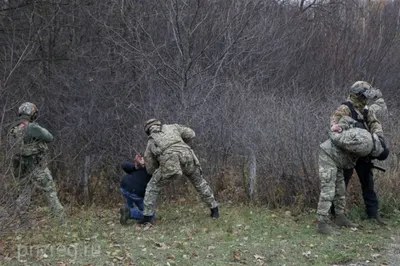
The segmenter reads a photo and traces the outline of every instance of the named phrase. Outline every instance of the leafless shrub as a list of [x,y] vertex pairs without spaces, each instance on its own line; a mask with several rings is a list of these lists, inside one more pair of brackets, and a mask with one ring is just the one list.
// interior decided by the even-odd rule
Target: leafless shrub
[[[272,206],[289,205],[313,206],[318,198],[318,176],[316,154],[319,144],[327,138],[326,131],[330,114],[344,99],[347,86],[357,80],[368,80],[381,89],[392,113],[392,119],[384,123],[385,133],[391,146],[392,155],[387,163],[388,172],[376,182],[378,191],[398,198],[397,189],[399,125],[396,118],[399,114],[399,24],[400,1],[375,2],[355,1],[227,1],[139,1],[127,0],[95,1],[32,1],[22,0],[14,3],[10,1],[0,8],[0,100],[2,132],[0,146],[4,147],[6,125],[14,118],[17,106],[24,101],[34,101],[40,108],[40,123],[49,129],[56,138],[50,149],[53,160],[50,165],[63,202],[67,204],[83,204],[85,157],[90,156],[90,186],[91,202],[119,202],[118,182],[122,173],[118,163],[144,151],[146,138],[142,128],[143,121],[155,116],[167,123],[182,123],[192,127],[198,135],[192,146],[202,162],[206,179],[224,194],[237,193],[236,186],[245,194],[249,194],[248,163],[254,154],[256,179],[252,200]],[[1,191],[9,191],[10,178],[7,166],[1,164]],[[170,194],[186,192],[178,188],[184,183],[182,178],[166,188]],[[226,199],[245,200],[227,195]],[[7,155],[0,152],[2,161]]]

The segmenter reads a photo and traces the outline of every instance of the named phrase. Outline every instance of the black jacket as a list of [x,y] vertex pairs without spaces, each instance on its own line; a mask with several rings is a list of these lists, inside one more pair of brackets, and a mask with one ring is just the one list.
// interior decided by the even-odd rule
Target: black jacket
[[121,166],[123,170],[127,173],[122,179],[120,183],[120,187],[126,190],[131,193],[144,198],[146,187],[151,177],[147,172],[145,167],[137,169],[135,167],[133,163],[128,162],[124,162]]

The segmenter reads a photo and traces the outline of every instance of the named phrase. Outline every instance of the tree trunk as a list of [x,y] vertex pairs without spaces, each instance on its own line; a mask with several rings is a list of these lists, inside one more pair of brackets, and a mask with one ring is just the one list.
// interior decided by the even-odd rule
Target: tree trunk
[[87,207],[90,201],[89,187],[90,171],[90,156],[85,156],[84,171],[84,183],[83,181],[84,189],[84,205]]

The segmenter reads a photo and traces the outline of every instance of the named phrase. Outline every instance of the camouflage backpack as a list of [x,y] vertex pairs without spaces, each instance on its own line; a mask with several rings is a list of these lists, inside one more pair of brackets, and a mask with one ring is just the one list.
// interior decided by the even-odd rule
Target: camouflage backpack
[[25,155],[24,152],[24,146],[25,144],[24,139],[27,132],[28,126],[28,122],[22,122],[11,127],[8,133],[8,143],[9,147],[8,148],[8,152],[12,155]]

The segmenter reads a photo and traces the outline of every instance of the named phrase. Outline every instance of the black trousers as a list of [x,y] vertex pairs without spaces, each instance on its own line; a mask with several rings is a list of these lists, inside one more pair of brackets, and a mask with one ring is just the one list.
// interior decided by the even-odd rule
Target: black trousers
[[[369,157],[364,157],[358,159],[356,163],[355,169],[359,178],[360,184],[361,184],[362,194],[364,201],[366,209],[366,213],[369,218],[375,218],[378,214],[378,199],[375,191],[374,190],[374,183],[372,167],[373,165]],[[344,171],[344,176],[346,187],[347,189],[347,186],[353,173],[353,169],[349,169]]]
[[[346,189],[350,180],[355,169],[360,181],[362,192],[363,197],[366,209],[366,213],[369,218],[377,217],[378,213],[378,209],[379,205],[377,196],[374,190],[374,183],[372,167],[373,165],[369,157],[364,157],[358,159],[355,167],[351,169],[347,169],[343,171]],[[335,214],[333,205],[330,212],[334,215]]]

